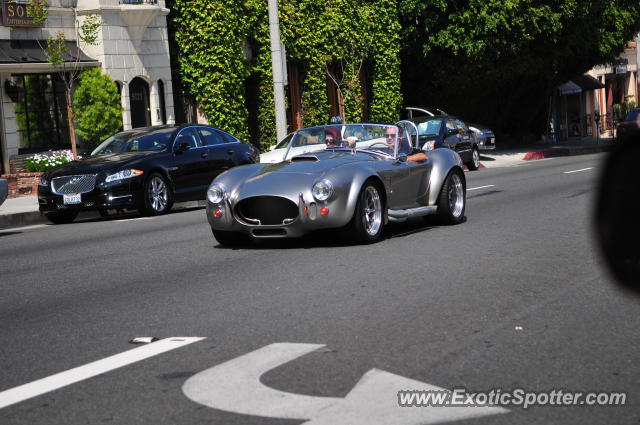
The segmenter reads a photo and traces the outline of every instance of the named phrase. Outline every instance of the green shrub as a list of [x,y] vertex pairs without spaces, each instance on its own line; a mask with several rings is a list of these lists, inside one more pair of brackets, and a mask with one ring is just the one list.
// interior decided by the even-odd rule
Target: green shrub
[[73,100],[77,123],[77,131],[89,144],[94,145],[119,131],[122,127],[122,114],[123,110],[117,88],[110,76],[103,74],[101,68],[93,68],[80,73],[79,85],[74,94]]

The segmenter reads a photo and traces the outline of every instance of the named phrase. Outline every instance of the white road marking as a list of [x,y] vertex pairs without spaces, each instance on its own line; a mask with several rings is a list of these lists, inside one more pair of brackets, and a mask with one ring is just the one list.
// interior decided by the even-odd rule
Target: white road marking
[[104,373],[160,354],[205,339],[201,337],[170,337],[153,343],[136,348],[81,366],[65,371],[0,392],[0,408],[2,408],[87,379]]
[[495,185],[487,185],[483,186],[471,188],[468,188],[467,191],[469,191],[481,189],[492,187],[495,187]]
[[47,227],[50,225],[48,224],[38,224],[34,225],[25,226],[21,227],[9,228],[0,229],[0,233],[4,232],[15,231],[19,231],[35,229],[40,228]]
[[580,172],[590,170],[594,168],[592,167],[587,167],[589,168],[583,168],[583,169],[568,171],[562,173],[567,174],[568,174]]
[[183,391],[187,397],[196,402],[212,408],[240,414],[277,418],[305,420],[304,425],[379,425],[391,423],[401,425],[432,424],[505,413],[509,410],[499,407],[422,407],[418,408],[400,407],[398,403],[398,390],[432,390],[447,391],[438,387],[376,369],[367,372],[345,398],[320,397],[297,394],[272,389],[261,383],[260,376],[270,370],[325,346],[316,344],[276,343],[264,347],[203,371],[189,378],[183,386]]

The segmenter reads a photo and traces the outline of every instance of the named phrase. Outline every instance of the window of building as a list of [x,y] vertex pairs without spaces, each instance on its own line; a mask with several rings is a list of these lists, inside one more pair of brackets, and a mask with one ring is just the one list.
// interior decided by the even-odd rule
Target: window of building
[[21,94],[15,105],[15,111],[19,140],[19,154],[29,153],[55,149],[65,149],[69,147],[70,141],[68,129],[65,93],[65,86],[57,74],[27,74],[13,76]]

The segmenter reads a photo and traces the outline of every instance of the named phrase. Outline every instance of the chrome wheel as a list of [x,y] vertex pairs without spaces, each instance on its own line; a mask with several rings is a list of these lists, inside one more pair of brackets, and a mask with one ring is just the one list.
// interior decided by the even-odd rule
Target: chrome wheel
[[148,195],[149,203],[152,209],[157,212],[162,212],[167,208],[169,195],[168,194],[168,189],[165,182],[161,177],[156,175],[152,179],[149,184]]
[[460,217],[464,209],[464,190],[462,182],[458,174],[451,174],[448,190],[448,199],[449,209],[451,212],[452,216],[456,218]]
[[477,149],[473,149],[472,156],[473,165],[475,169],[479,168],[479,153]]
[[362,214],[364,229],[369,236],[376,236],[380,230],[382,223],[382,202],[377,189],[373,186],[367,186],[364,193]]

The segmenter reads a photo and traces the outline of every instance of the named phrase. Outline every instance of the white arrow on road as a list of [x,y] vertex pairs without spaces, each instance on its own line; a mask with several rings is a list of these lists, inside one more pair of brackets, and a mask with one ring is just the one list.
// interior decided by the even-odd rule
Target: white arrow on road
[[187,397],[196,402],[217,409],[242,414],[275,418],[306,420],[303,425],[390,425],[426,425],[504,413],[509,410],[499,407],[399,407],[397,394],[399,390],[444,391],[442,388],[379,370],[373,369],[366,373],[345,398],[319,397],[296,394],[277,390],[267,387],[260,382],[260,376],[270,370],[323,347],[317,344],[275,343],[203,371],[188,379],[183,386],[183,391]]

